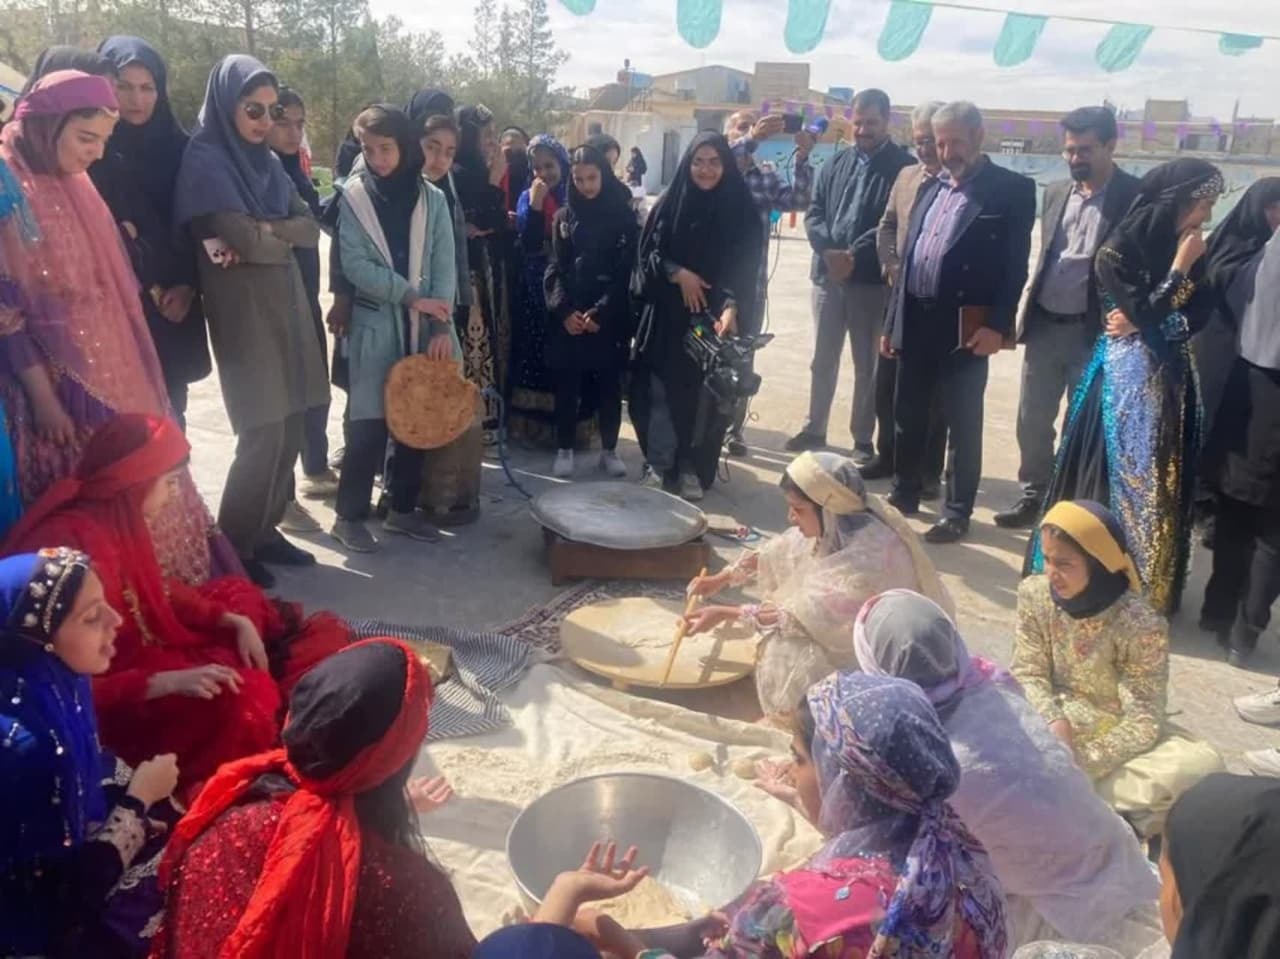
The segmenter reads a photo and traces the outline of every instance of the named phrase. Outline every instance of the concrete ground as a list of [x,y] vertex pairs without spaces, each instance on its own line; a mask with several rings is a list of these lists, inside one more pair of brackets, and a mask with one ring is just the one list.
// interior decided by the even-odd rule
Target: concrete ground
[[[296,538],[319,556],[318,568],[280,571],[279,593],[313,608],[325,607],[347,616],[475,628],[500,624],[557,595],[541,555],[542,532],[529,516],[526,500],[508,484],[496,460],[486,460],[481,520],[432,546],[393,538],[372,555],[345,554],[326,533]],[[774,271],[770,288],[769,329],[778,336],[760,355],[758,368],[765,380],[747,433],[752,455],[730,465],[730,481],[715,485],[703,505],[715,525],[741,524],[776,533],[787,523],[777,478],[789,460],[782,444],[800,427],[807,409],[811,339],[809,249],[801,231],[787,230],[769,248]],[[1015,595],[1027,534],[995,528],[990,517],[1017,498],[1018,447],[1014,438],[1021,355],[1004,352],[993,359],[987,392],[983,479],[970,536],[959,544],[928,548],[956,602],[960,625],[972,650],[1008,663],[1015,625]],[[1211,557],[1197,548],[1184,610],[1172,621],[1172,720],[1213,742],[1237,769],[1241,750],[1280,745],[1280,732],[1246,724],[1236,717],[1230,697],[1274,685],[1280,664],[1274,635],[1265,636],[1249,672],[1227,666],[1211,637],[1199,631],[1195,622]],[[196,480],[212,509],[216,507],[235,445],[215,376],[193,387],[188,418]],[[511,457],[522,484],[535,493],[550,484],[551,455],[515,449]],[[846,428],[852,388],[852,363],[846,355],[828,439],[838,448],[852,447]],[[710,711],[743,715],[754,697],[748,682],[730,690],[690,698],[687,704]],[[329,429],[330,444],[340,445],[343,395],[335,389]],[[639,451],[627,425],[620,451],[637,476],[640,468]],[[333,518],[331,502],[306,504],[327,529]],[[729,561],[737,548],[712,537],[718,557]],[[913,524],[922,533],[936,518],[927,509]],[[888,493],[888,481],[870,484],[875,492]],[[580,472],[586,474],[586,457],[579,456]]]

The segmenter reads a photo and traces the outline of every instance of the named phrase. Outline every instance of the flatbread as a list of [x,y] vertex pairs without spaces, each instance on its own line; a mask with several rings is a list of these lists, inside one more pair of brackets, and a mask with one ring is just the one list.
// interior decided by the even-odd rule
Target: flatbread
[[[628,597],[582,606],[568,614],[561,624],[560,637],[564,654],[584,669],[624,686],[660,687],[676,627],[683,612],[682,602],[644,597]],[[674,662],[666,688],[693,689],[724,685],[742,679],[754,670],[758,638],[752,630],[739,624],[725,624],[708,633],[684,637]]]
[[476,385],[464,379],[456,359],[434,360],[423,354],[415,354],[397,361],[388,375],[384,388],[385,417],[389,431],[396,440],[415,449],[428,450],[446,446],[465,433],[476,422],[480,406],[480,392]]

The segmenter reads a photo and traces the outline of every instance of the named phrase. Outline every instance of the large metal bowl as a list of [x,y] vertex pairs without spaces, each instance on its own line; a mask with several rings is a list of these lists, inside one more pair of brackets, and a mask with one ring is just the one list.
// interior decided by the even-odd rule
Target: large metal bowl
[[559,873],[579,867],[594,840],[615,839],[620,846],[637,845],[640,864],[648,866],[653,877],[668,886],[692,912],[723,907],[739,897],[757,877],[762,864],[763,847],[755,827],[735,806],[713,793],[677,778],[656,774],[630,772],[595,775],[575,780],[538,797],[518,815],[507,836],[507,855],[516,882],[529,908],[536,908]]

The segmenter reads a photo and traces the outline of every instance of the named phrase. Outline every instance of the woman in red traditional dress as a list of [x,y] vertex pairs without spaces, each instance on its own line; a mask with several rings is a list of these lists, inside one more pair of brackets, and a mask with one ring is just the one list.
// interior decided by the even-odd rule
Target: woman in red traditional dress
[[80,549],[93,557],[95,571],[102,578],[107,601],[124,619],[116,640],[117,654],[108,673],[93,680],[102,743],[131,764],[162,753],[176,753],[183,774],[181,786],[185,791],[207,779],[223,763],[273,747],[278,742],[283,698],[306,670],[350,641],[350,630],[337,616],[321,612],[303,620],[299,606],[272,600],[245,577],[221,577],[196,588],[160,571],[149,522],[178,496],[191,448],[172,419],[142,414],[122,414],[107,422],[87,443],[79,467],[72,476],[56,483],[28,509],[3,546],[6,554],[46,542]]
[[476,945],[448,876],[425,856],[416,817],[448,796],[440,781],[409,778],[427,731],[432,689],[426,669],[410,646],[394,640],[376,639],[354,644],[311,671],[293,691],[281,749],[226,765],[210,780],[170,840],[160,878],[167,889],[166,919],[152,950],[153,959],[273,959],[280,956],[329,956],[356,959],[469,959]]

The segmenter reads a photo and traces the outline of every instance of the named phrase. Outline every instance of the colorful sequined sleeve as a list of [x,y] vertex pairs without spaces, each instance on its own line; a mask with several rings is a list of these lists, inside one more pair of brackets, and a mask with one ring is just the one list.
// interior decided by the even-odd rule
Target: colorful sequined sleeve
[[1049,590],[1044,576],[1031,576],[1019,585],[1017,604],[1017,619],[1011,672],[1021,684],[1027,699],[1049,724],[1065,718],[1054,693],[1052,636],[1047,623],[1041,613]]
[[1166,621],[1144,602],[1133,602],[1115,625],[1116,632],[1114,640],[1117,655],[1118,695],[1121,706],[1121,720],[1104,734],[1078,747],[1079,759],[1086,772],[1096,781],[1155,746],[1162,733],[1167,701],[1168,675],[1168,638]]
[[1118,309],[1149,338],[1154,335],[1170,342],[1183,342],[1204,323],[1206,297],[1189,277],[1174,269],[1158,281],[1128,261],[1124,255],[1111,247],[1103,245],[1095,259],[1095,269],[1105,310]]

